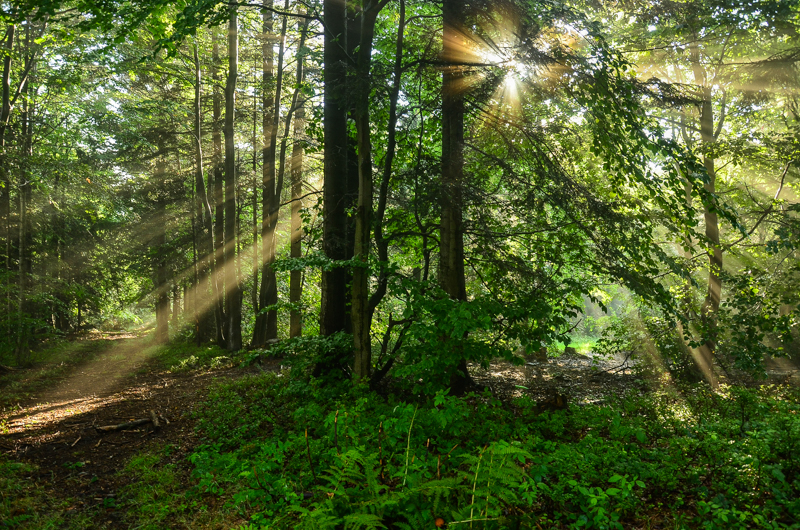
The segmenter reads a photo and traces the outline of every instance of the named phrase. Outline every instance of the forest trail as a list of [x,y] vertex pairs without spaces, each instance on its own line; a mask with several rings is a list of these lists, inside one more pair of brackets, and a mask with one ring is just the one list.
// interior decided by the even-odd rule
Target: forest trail
[[[141,337],[121,335],[103,343],[100,349],[74,365],[60,378],[51,380],[47,388],[26,400],[8,407],[0,413],[0,453],[12,460],[38,465],[38,474],[31,477],[56,498],[68,496],[75,504],[67,509],[83,510],[106,506],[128,479],[119,473],[132,456],[149,448],[171,447],[170,460],[179,466],[186,466],[186,456],[198,443],[191,414],[193,407],[204,399],[210,386],[216,379],[242,377],[249,371],[236,368],[182,372],[167,372],[155,356],[155,349]],[[100,432],[96,428],[150,417],[151,410],[162,419],[160,428],[155,430],[150,422],[134,428],[110,432]],[[114,527],[115,511],[109,510],[110,526]],[[30,369],[32,379],[37,369]]]

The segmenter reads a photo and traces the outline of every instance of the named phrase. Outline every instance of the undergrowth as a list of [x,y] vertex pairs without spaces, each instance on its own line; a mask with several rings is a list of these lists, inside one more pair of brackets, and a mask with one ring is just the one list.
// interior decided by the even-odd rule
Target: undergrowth
[[198,424],[207,441],[191,455],[198,493],[216,498],[251,523],[245,528],[431,528],[445,524],[450,528],[575,528],[622,529],[634,524],[678,528],[800,528],[800,425],[796,392],[771,387],[758,390],[730,388],[720,395],[698,388],[663,394],[631,397],[562,411],[542,412],[530,398],[504,403],[487,394],[456,398],[441,392],[428,399],[410,402],[395,396],[379,396],[360,387],[337,392],[273,373],[219,385],[198,412]]

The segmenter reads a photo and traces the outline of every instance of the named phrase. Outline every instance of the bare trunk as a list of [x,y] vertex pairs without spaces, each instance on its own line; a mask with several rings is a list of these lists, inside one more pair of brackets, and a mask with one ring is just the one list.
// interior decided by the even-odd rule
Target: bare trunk
[[224,252],[224,222],[225,212],[224,207],[223,184],[222,140],[221,135],[222,97],[219,90],[220,80],[220,60],[217,28],[212,28],[212,51],[213,107],[212,139],[213,149],[214,185],[214,228],[213,243],[214,247],[212,289],[215,305],[214,309],[216,329],[216,342],[221,347],[226,347],[227,333],[225,328],[226,316],[224,310],[225,291]]
[[[705,233],[712,247],[709,257],[709,273],[707,294],[701,310],[706,339],[699,349],[699,360],[700,367],[712,387],[718,387],[718,382],[713,365],[716,347],[716,315],[719,308],[721,293],[722,250],[719,244],[719,230],[717,212],[705,205],[704,209]],[[715,193],[716,174],[715,167],[715,159],[709,153],[713,143],[715,144],[712,93],[704,67],[700,62],[699,49],[696,43],[689,48],[695,83],[701,91],[702,101],[700,108],[700,128],[704,166],[709,177],[704,187],[711,194]]]
[[[2,103],[0,107],[0,222],[2,222],[3,238],[5,246],[4,255],[6,278],[6,292],[5,309],[7,317],[11,315],[11,289],[10,285],[11,277],[11,203],[10,199],[11,193],[10,179],[7,168],[6,157],[6,132],[10,115],[10,79],[12,64],[12,52],[14,44],[16,25],[8,25],[5,46],[5,55],[3,63],[2,92]],[[11,334],[13,330],[8,328],[7,332]]]
[[[282,95],[283,75],[283,61],[287,23],[287,19],[285,15],[281,27],[279,46],[276,85],[272,97],[270,113],[271,122],[267,123],[265,115],[265,136],[266,144],[265,157],[264,200],[262,218],[262,247],[263,261],[261,287],[259,303],[260,313],[256,321],[254,343],[261,345],[267,340],[277,338],[277,311],[273,309],[265,312],[263,308],[277,304],[277,280],[273,266],[276,256],[276,231],[281,191],[281,186],[276,174],[276,161],[278,130],[280,121],[280,103]],[[265,62],[264,73],[267,81],[266,71],[269,67],[269,79],[272,79],[272,44],[270,40],[264,47]],[[264,25],[265,31],[272,28],[272,18],[268,22],[265,14]],[[288,0],[283,7],[285,12],[288,8]],[[270,62],[265,61],[268,55]]]
[[[465,25],[463,8],[457,0],[444,0],[443,7],[443,60],[450,65],[443,69],[442,108],[442,180],[441,201],[439,282],[442,288],[452,300],[466,301],[464,263],[462,205],[464,129],[464,99],[461,89],[462,69],[458,64],[462,59],[458,43],[460,33]],[[455,394],[461,394],[471,382],[467,370],[466,360],[462,359],[453,369],[450,378],[451,391]]]
[[[323,249],[329,259],[338,261],[347,260],[352,256],[348,252],[348,219],[347,210],[350,206],[348,197],[347,158],[348,143],[346,77],[348,57],[347,52],[347,15],[345,2],[338,0],[324,0],[325,27],[324,40],[324,82],[325,86],[324,105],[324,136]],[[321,335],[328,335],[347,330],[349,292],[347,288],[350,276],[344,267],[322,272],[322,290],[320,324]],[[332,365],[316,369],[317,373],[330,369]]]
[[[156,304],[155,308],[156,314],[156,328],[155,339],[157,343],[163,344],[169,341],[169,286],[167,282],[166,245],[166,205],[163,198],[158,198],[154,214],[156,221],[154,225],[157,231],[153,241],[153,251],[155,259],[155,282]],[[155,169],[157,185],[163,185],[165,177],[165,149],[163,137],[159,137],[158,144],[159,151]]]
[[354,268],[353,272],[351,313],[352,317],[355,356],[354,363],[354,377],[358,380],[369,378],[371,369],[371,313],[369,309],[369,285],[370,271],[368,264],[371,245],[371,230],[373,194],[371,136],[369,107],[371,59],[376,19],[385,2],[369,3],[360,16],[360,38],[357,59],[355,122],[357,132],[359,177],[358,198],[356,213],[355,240],[354,256],[361,262],[361,266]]
[[[30,206],[32,199],[31,177],[28,166],[32,152],[31,110],[32,111],[30,83],[25,79],[20,91],[23,95],[22,106],[20,117],[21,149],[19,181],[19,254],[18,261],[19,265],[18,284],[18,313],[22,319],[32,313],[29,301],[29,290],[31,285],[32,267],[32,229],[30,217]],[[21,324],[17,330],[17,363],[21,364],[29,349],[28,340],[33,331],[25,324]],[[33,60],[30,54],[30,24],[26,24],[25,57],[25,66],[26,72],[32,66],[27,62]]]
[[226,346],[229,351],[236,351],[242,348],[241,325],[241,291],[237,277],[236,256],[236,228],[237,216],[236,183],[235,172],[236,166],[234,136],[235,91],[238,72],[238,20],[237,11],[235,7],[231,13],[228,29],[228,73],[225,90],[225,121],[224,126],[225,148],[225,243],[223,251],[224,274],[225,278]]
[[212,213],[206,190],[203,168],[202,133],[201,80],[202,75],[197,44],[194,44],[195,77],[194,110],[195,160],[195,214],[199,230],[198,245],[199,256],[198,277],[194,292],[195,306],[195,332],[199,344],[210,338],[209,334],[213,324],[213,307],[216,305],[214,299],[209,304],[208,297],[213,252]]
[[[292,148],[291,167],[291,197],[290,254],[292,258],[300,258],[302,254],[302,222],[300,214],[302,203],[303,168],[304,148],[303,140],[305,124],[305,106],[304,98],[299,98],[295,104],[296,108],[294,122],[294,140]],[[302,324],[301,313],[296,307],[301,302],[302,294],[302,272],[294,269],[290,274],[290,303],[294,305],[290,312],[290,337],[298,337],[302,335]],[[304,58],[301,54],[297,57],[297,89],[301,87],[305,79]],[[306,19],[298,24],[301,34],[305,37],[308,26],[308,20]]]

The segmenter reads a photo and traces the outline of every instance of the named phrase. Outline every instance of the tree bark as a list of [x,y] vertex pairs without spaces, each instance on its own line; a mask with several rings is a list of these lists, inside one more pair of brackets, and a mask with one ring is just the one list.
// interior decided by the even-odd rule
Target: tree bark
[[[5,55],[3,63],[2,86],[2,102],[0,106],[0,221],[3,225],[4,254],[6,289],[5,311],[8,319],[11,314],[11,290],[10,286],[11,258],[11,224],[10,220],[11,214],[11,191],[10,180],[7,168],[6,135],[10,114],[10,80],[12,65],[12,54],[16,30],[16,26],[12,24],[7,27],[6,43],[4,43]],[[7,333],[11,334],[13,330],[9,327]]]
[[[305,103],[304,98],[300,97],[295,103],[294,132],[291,161],[291,213],[290,236],[290,257],[299,259],[302,255],[302,222],[300,214],[302,206],[303,164],[304,153]],[[290,274],[290,303],[294,305],[290,312],[290,337],[298,337],[302,335],[302,323],[301,312],[295,307],[301,302],[302,294],[302,272],[298,270],[292,270]],[[305,79],[304,58],[302,54],[298,52],[297,61],[297,89],[301,87]],[[308,18],[298,22],[299,29],[304,39],[308,26]]]
[[226,347],[227,334],[226,327],[226,316],[224,311],[225,289],[224,248],[224,221],[225,215],[223,189],[223,166],[221,128],[222,110],[222,97],[220,93],[220,65],[219,42],[217,29],[212,27],[212,68],[213,90],[213,114],[212,133],[214,180],[214,227],[213,244],[214,248],[212,280],[212,289],[215,307],[216,341],[220,347]]
[[[159,194],[154,213],[156,234],[154,238],[152,251],[155,259],[155,282],[156,304],[155,308],[156,314],[156,326],[155,339],[157,343],[163,344],[169,341],[169,285],[167,281],[166,242],[166,206],[165,199]],[[155,180],[158,186],[163,186],[166,174],[165,147],[163,132],[159,132],[158,144],[158,153],[155,170]]]
[[225,243],[223,251],[224,259],[226,327],[226,348],[230,351],[240,350],[242,346],[241,325],[241,305],[242,301],[241,290],[237,277],[236,254],[236,232],[237,216],[236,177],[235,172],[236,168],[234,134],[235,92],[238,73],[238,12],[235,6],[231,12],[228,28],[228,73],[225,90],[225,121],[224,125],[225,149]]
[[[324,0],[325,31],[324,36],[324,139],[323,238],[323,250],[330,260],[341,261],[349,259],[353,255],[348,253],[348,221],[347,210],[351,206],[348,195],[348,132],[347,121],[348,107],[346,95],[347,69],[347,5],[340,0]],[[327,336],[343,331],[348,331],[349,274],[345,268],[339,267],[322,272],[320,328],[321,334]]]
[[371,228],[373,195],[372,154],[369,106],[370,94],[370,78],[372,51],[376,20],[379,13],[387,2],[364,1],[360,17],[360,38],[356,63],[355,95],[356,93],[355,116],[358,147],[359,187],[356,217],[354,256],[360,261],[360,266],[353,269],[351,314],[353,329],[355,355],[353,372],[356,380],[369,378],[371,367],[371,314],[369,310],[369,285],[370,271],[368,265],[371,243]]
[[[442,172],[439,279],[440,285],[452,300],[467,301],[466,292],[464,266],[462,195],[464,155],[464,99],[461,90],[463,73],[460,65],[461,53],[457,42],[465,24],[463,5],[456,0],[443,0],[443,59],[447,65],[443,71],[442,106]],[[463,393],[471,381],[467,371],[466,360],[462,359],[453,369],[450,378],[451,391],[455,394]]]
[[194,115],[195,163],[195,216],[200,228],[198,242],[199,255],[198,280],[195,286],[195,334],[199,344],[209,339],[209,333],[213,326],[213,308],[216,304],[213,298],[209,304],[208,296],[211,267],[213,260],[213,240],[212,213],[206,190],[203,166],[202,133],[202,109],[201,105],[202,75],[197,43],[193,46],[195,70]]
[[[405,23],[405,0],[400,0],[398,36],[397,36],[392,89],[390,93],[390,104],[388,122],[386,152],[378,195],[378,205],[374,220],[375,240],[379,263],[388,265],[389,257],[388,252],[389,242],[383,235],[383,222],[387,205],[388,193],[396,147],[397,106],[401,87],[403,50]],[[375,310],[387,292],[388,277],[387,270],[382,268],[379,273],[376,290],[370,297],[367,310],[370,327]],[[372,385],[376,384],[384,373],[388,373],[388,368],[374,373],[371,380]]]
[[[277,311],[273,309],[264,313],[263,308],[277,303],[277,280],[273,266],[276,256],[276,231],[281,191],[281,185],[276,177],[276,161],[278,130],[280,122],[280,103],[282,95],[283,75],[283,59],[288,19],[285,15],[281,26],[275,91],[272,95],[272,107],[269,115],[271,122],[266,124],[265,137],[266,142],[263,186],[264,200],[262,218],[262,245],[263,261],[261,287],[259,305],[261,309],[256,322],[254,343],[262,347],[268,340],[277,338]],[[269,57],[270,80],[272,75],[272,44],[270,40],[264,47],[264,55]],[[284,11],[288,10],[288,1],[285,1]],[[264,25],[265,31],[268,25],[265,17]],[[265,59],[265,73],[268,64]],[[273,26],[270,20],[269,27]]]
[[[720,275],[722,271],[723,259],[720,243],[717,213],[706,204],[704,208],[705,234],[712,247],[709,253],[709,273],[707,294],[701,310],[703,325],[705,329],[706,339],[699,349],[701,369],[712,387],[718,387],[718,382],[713,364],[716,348],[716,315],[719,309],[722,284]],[[708,83],[706,71],[700,62],[699,48],[696,43],[689,47],[695,83],[700,88],[702,99],[700,107],[700,132],[704,165],[709,179],[703,187],[711,194],[715,193],[716,176],[714,156],[710,152],[715,141],[712,99],[712,90]]]

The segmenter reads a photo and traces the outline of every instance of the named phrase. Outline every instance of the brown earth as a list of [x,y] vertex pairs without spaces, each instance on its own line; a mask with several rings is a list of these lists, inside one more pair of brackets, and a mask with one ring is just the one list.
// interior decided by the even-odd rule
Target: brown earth
[[[118,473],[132,456],[145,450],[171,446],[169,461],[185,471],[187,466],[186,457],[199,442],[190,411],[206,397],[208,387],[216,380],[239,378],[251,372],[238,368],[172,373],[164,369],[156,359],[148,358],[141,338],[118,334],[107,348],[81,363],[39,395],[17,404],[0,414],[0,452],[12,460],[38,465],[38,475],[30,476],[53,494],[75,501],[67,510],[84,510],[112,505],[111,501],[130,478]],[[150,410],[162,418],[159,430],[149,423],[135,428],[105,433],[95,428],[150,417]],[[113,519],[119,515],[114,509],[107,509],[107,525],[112,528],[123,525]]]

